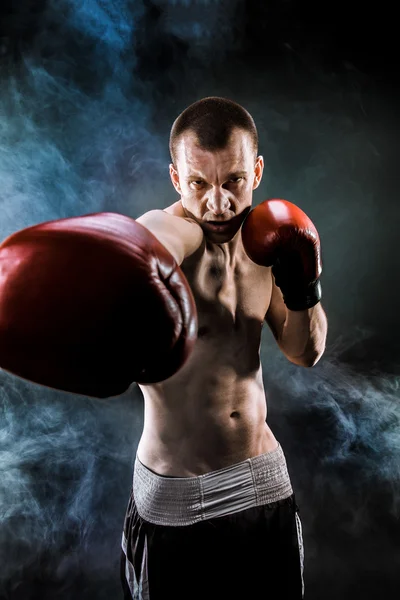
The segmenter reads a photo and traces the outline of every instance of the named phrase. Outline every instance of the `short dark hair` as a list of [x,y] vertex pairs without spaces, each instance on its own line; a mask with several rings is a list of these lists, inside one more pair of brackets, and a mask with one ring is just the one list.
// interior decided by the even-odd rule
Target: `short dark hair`
[[252,117],[241,105],[231,100],[218,97],[206,97],[190,105],[176,119],[171,129],[169,146],[172,162],[176,165],[176,149],[178,140],[184,132],[191,131],[197,136],[200,145],[204,150],[213,151],[226,148],[233,129],[238,127],[251,135],[255,153],[256,155],[258,150],[258,135],[256,126]]

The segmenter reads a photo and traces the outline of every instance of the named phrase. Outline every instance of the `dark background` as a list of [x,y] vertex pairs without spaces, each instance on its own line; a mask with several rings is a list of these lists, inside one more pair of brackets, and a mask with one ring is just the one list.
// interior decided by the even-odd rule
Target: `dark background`
[[[397,21],[389,3],[264,1],[218,0],[176,1],[81,0],[2,1],[0,12],[0,231],[2,238],[20,228],[46,220],[105,210],[120,212],[135,217],[148,209],[164,207],[176,198],[168,177],[168,133],[173,120],[188,104],[206,95],[223,95],[245,105],[257,122],[266,167],[263,181],[254,198],[254,205],[269,197],[283,197],[299,205],[314,221],[322,238],[323,304],[330,321],[326,354],[312,370],[294,366],[280,354],[269,331],[264,331],[262,354],[265,386],[269,402],[269,423],[284,449],[301,512],[306,554],[306,596],[308,600],[399,598],[400,537],[399,261],[398,155],[399,109]],[[133,460],[142,425],[142,400],[135,385],[115,402],[101,401],[54,392],[0,372],[0,599],[120,599],[118,564],[123,519],[131,484]]]

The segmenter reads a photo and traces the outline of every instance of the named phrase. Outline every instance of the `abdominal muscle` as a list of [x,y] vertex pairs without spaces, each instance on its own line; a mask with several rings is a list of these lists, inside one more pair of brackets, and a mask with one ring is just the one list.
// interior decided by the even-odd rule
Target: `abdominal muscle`
[[199,341],[187,365],[176,375],[161,384],[140,387],[145,400],[145,416],[143,433],[138,446],[137,454],[140,461],[150,469],[161,475],[180,477],[195,476],[226,467],[277,448],[278,443],[266,422],[267,409],[262,379],[261,365],[252,377],[242,378],[224,362],[216,363],[216,354],[207,343]]
[[234,260],[230,262],[225,248],[204,243],[196,252],[182,263],[181,267],[188,280],[195,298],[198,315],[198,335],[193,351],[184,366],[173,376],[159,384],[139,386],[144,396],[145,408],[144,430],[137,449],[138,458],[145,466],[159,474],[180,477],[195,476],[226,467],[277,448],[278,443],[266,422],[267,411],[260,358],[261,329],[271,296],[271,279],[269,271],[252,263],[242,248],[239,235],[239,242]]

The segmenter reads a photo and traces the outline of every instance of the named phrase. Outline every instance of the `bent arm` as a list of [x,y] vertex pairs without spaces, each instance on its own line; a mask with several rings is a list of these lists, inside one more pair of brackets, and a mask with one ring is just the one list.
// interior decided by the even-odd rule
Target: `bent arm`
[[280,349],[289,361],[300,366],[311,367],[317,363],[324,353],[327,333],[327,319],[320,302],[308,310],[296,311],[289,310],[284,303],[281,291],[275,284],[273,276],[271,272],[272,282],[272,293],[270,305],[265,318],[275,338]]
[[179,265],[183,262],[183,260],[195,252],[201,245],[203,238],[203,232],[200,226],[193,220],[172,215],[160,209],[155,209],[143,214],[136,221],[148,229],[171,254]]

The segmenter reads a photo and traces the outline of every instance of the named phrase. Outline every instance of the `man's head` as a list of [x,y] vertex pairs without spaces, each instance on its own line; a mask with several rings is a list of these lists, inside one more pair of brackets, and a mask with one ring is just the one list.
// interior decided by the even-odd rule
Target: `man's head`
[[[258,143],[257,129],[251,116],[245,109],[233,101],[216,97],[210,97],[198,101],[183,111],[173,124],[170,137],[170,149],[172,161],[170,172],[172,183],[181,197],[182,205],[187,215],[195,219],[202,227],[207,236],[216,243],[222,243],[230,240],[238,231],[251,206],[253,190],[259,185],[263,170],[263,158],[257,155]],[[227,224],[218,230],[212,225],[217,222]]]

